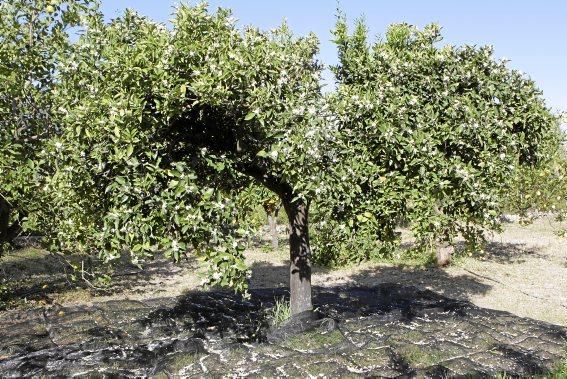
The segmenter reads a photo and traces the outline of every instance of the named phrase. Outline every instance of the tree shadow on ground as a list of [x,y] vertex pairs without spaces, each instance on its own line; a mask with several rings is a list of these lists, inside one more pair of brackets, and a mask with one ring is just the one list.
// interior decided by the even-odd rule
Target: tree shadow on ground
[[[482,257],[484,260],[502,264],[517,264],[526,262],[527,259],[546,258],[546,256],[540,252],[534,247],[529,247],[525,244],[521,243],[510,243],[494,241],[490,241],[485,244],[483,249],[485,254],[473,254],[473,256]],[[456,251],[464,251],[465,247],[464,242],[460,241],[455,245]]]
[[[75,293],[79,290],[86,291],[92,296],[116,294],[128,290],[136,293],[145,291],[145,287],[150,281],[157,283],[184,270],[191,270],[195,268],[197,263],[193,257],[189,257],[177,264],[162,256],[156,256],[155,259],[144,262],[141,268],[129,262],[128,257],[123,257],[115,263],[111,271],[107,271],[101,261],[86,256],[72,255],[63,257],[35,248],[30,247],[8,252],[0,260],[0,279],[9,285],[10,292],[9,300],[16,305],[21,301],[37,301],[50,303],[52,294],[62,295]],[[101,274],[107,272],[112,279],[107,286],[98,283],[89,275],[85,276],[89,281],[83,280],[81,271],[73,271],[72,264],[78,267],[83,266],[87,272],[97,271]]]
[[[216,335],[239,342],[265,341],[269,328],[269,311],[279,299],[289,300],[289,293],[286,287],[251,289],[251,298],[247,301],[236,294],[224,291],[205,292],[201,291],[191,291],[180,297],[174,306],[155,310],[141,321],[144,326],[158,328],[160,333],[173,334],[180,328],[193,330],[198,336]],[[451,299],[428,290],[421,290],[415,287],[390,283],[382,283],[377,285],[353,287],[345,286],[313,286],[314,306],[320,315],[338,320],[375,315],[391,315],[393,319],[411,323],[416,317],[426,317],[434,313],[444,317],[464,316],[469,308],[474,307],[468,302]]]
[[[529,247],[523,243],[517,243],[493,241],[487,241],[483,247],[483,252],[475,252],[471,255],[476,258],[481,258],[484,260],[504,264],[514,264],[523,263],[528,259],[541,258],[546,259],[546,255],[538,251],[537,247]],[[454,244],[456,255],[458,257],[465,255],[467,251],[465,241],[456,241]],[[403,251],[410,251],[416,244],[409,242],[405,242],[400,245],[400,249]]]
[[[44,323],[49,333],[36,334],[27,324],[14,326],[34,339],[42,338],[51,347],[50,338],[55,337],[58,346],[47,348],[36,340],[35,347],[7,353],[8,360],[0,361],[0,376],[36,376],[46,373],[56,373],[62,376],[79,373],[109,374],[116,373],[116,377],[153,376],[163,368],[173,376],[180,369],[196,369],[191,376],[202,377],[240,376],[244,373],[269,377],[282,376],[281,367],[301,367],[292,376],[299,376],[323,366],[311,366],[323,362],[330,363],[329,377],[352,376],[349,366],[359,368],[360,376],[393,377],[434,377],[438,374],[456,375],[464,370],[473,377],[490,377],[503,370],[523,377],[545,372],[552,351],[560,351],[555,341],[566,341],[567,329],[560,327],[514,316],[508,313],[479,308],[466,301],[454,300],[430,291],[393,283],[383,283],[372,287],[318,286],[313,287],[315,305],[324,318],[316,329],[297,331],[284,340],[273,340],[267,312],[276,299],[288,296],[285,288],[252,289],[250,300],[228,291],[193,291],[179,297],[142,301],[119,300],[86,306],[58,307],[37,312],[39,322]],[[18,332],[6,331],[7,346],[17,346],[22,341]],[[343,370],[334,371],[338,364]],[[525,336],[516,340],[515,335]],[[46,371],[55,367],[58,371]],[[91,322],[95,316],[98,323]]]
[[[360,320],[365,317],[378,317],[373,321],[369,320],[370,324],[387,329],[388,322],[410,325],[415,323],[447,322],[456,327],[464,327],[464,323],[471,323],[471,329],[480,328],[479,333],[496,332],[491,329],[491,321],[499,328],[521,323],[531,326],[526,328],[526,335],[532,333],[530,327],[545,329],[550,336],[562,340],[567,339],[567,328],[518,317],[506,312],[479,308],[465,300],[454,299],[435,292],[404,284],[392,283],[380,283],[373,285],[344,286],[340,285],[313,287],[313,299],[314,307],[321,316],[343,322],[347,320]],[[175,305],[151,311],[141,322],[144,327],[151,327],[157,334],[174,335],[182,330],[191,330],[198,336],[209,338],[214,335],[237,342],[264,342],[270,330],[270,309],[281,299],[290,300],[287,288],[276,288],[251,288],[251,298],[247,300],[234,293],[225,291],[191,291],[178,298]],[[497,330],[504,333],[506,329]]]
[[[445,270],[435,267],[387,266],[379,266],[375,267],[362,269],[350,274],[345,274],[337,279],[345,283],[343,287],[373,286],[380,283],[392,283],[398,285],[408,285],[423,289],[427,289],[451,298],[462,300],[470,299],[474,295],[487,293],[492,287],[483,282],[477,277],[468,274],[458,275],[449,275]],[[289,268],[286,264],[275,265],[265,262],[254,262],[251,267],[252,271],[251,288],[257,287],[259,283],[266,287],[288,287],[287,280],[289,276]],[[327,268],[315,267],[313,272],[322,274],[331,273]],[[317,283],[315,280],[314,285],[321,285],[325,287],[325,283]]]

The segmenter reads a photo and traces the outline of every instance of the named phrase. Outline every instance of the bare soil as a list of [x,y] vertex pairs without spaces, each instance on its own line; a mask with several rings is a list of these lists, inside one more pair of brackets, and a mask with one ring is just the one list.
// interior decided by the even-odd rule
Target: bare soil
[[[519,316],[532,318],[563,326],[567,326],[567,238],[556,235],[554,231],[567,227],[546,219],[541,219],[528,226],[511,223],[505,224],[503,233],[493,235],[483,255],[456,258],[450,266],[443,268],[418,266],[403,262],[385,263],[369,262],[344,268],[331,270],[319,267],[314,267],[313,284],[321,287],[352,286],[372,286],[382,283],[394,283],[428,289],[448,297],[460,300],[468,300],[480,307],[507,311]],[[198,262],[187,260],[176,265],[162,258],[146,264],[143,270],[125,263],[117,269],[110,287],[102,290],[93,289],[82,280],[70,281],[63,269],[64,265],[60,259],[37,249],[29,248],[5,255],[0,261],[0,278],[11,284],[9,308],[31,307],[51,303],[66,305],[79,304],[89,304],[118,299],[142,300],[158,297],[177,296],[200,287],[201,280]],[[246,252],[247,260],[252,269],[251,288],[287,287],[288,267],[287,246],[283,233],[278,251],[269,250],[270,241],[267,235]]]

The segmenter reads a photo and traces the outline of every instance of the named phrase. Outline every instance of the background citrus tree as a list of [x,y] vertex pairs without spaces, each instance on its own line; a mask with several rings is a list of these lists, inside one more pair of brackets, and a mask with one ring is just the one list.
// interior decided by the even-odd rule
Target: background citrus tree
[[[277,195],[261,185],[252,183],[236,193],[236,200],[238,211],[240,225],[248,228],[250,233],[258,233],[266,223],[269,229],[272,251],[279,249],[279,232],[277,226],[279,212],[282,206],[281,201]],[[263,212],[259,212],[260,207]]]
[[8,243],[21,231],[21,227],[35,228],[35,211],[44,210],[50,207],[49,202],[44,196],[41,186],[41,174],[37,167],[41,164],[40,154],[48,140],[57,133],[58,127],[53,118],[53,91],[55,84],[55,69],[70,46],[68,30],[79,25],[82,17],[86,17],[94,9],[89,1],[76,0],[64,1],[55,0],[45,1],[34,1],[16,0],[0,3],[0,252],[3,244]]
[[[383,40],[368,43],[366,27],[362,21],[357,22],[353,34],[348,33],[346,20],[341,15],[334,32],[341,62],[334,69],[338,84],[337,91],[329,96],[335,139],[329,157],[335,164],[330,165],[327,192],[318,202],[326,224],[320,223],[316,257],[318,261],[340,264],[350,259],[365,259],[372,254],[384,254],[400,240],[395,228],[403,222],[411,229],[421,249],[428,250],[453,241],[456,236],[462,236],[470,247],[479,246],[485,230],[499,228],[503,194],[509,190],[514,170],[548,159],[557,149],[559,138],[558,120],[546,107],[540,91],[529,78],[507,67],[506,62],[494,60],[491,47],[441,46],[440,28],[433,24],[421,30],[406,24],[392,25]],[[367,247],[357,254],[356,246]]]
[[[517,166],[509,187],[504,198],[503,212],[520,215],[522,222],[529,223],[540,216],[548,214],[554,215],[558,221],[564,221],[567,214],[567,143],[567,135],[563,134],[563,145],[547,159],[534,166]],[[557,233],[565,235],[565,230],[558,229]]]

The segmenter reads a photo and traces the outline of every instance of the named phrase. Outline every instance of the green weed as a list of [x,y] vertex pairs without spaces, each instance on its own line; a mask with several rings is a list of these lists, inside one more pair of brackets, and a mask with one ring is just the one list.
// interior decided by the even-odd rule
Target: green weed
[[271,325],[276,326],[280,325],[291,317],[291,311],[290,302],[288,301],[282,296],[281,298],[275,300],[274,306],[268,310],[268,317],[270,320]]

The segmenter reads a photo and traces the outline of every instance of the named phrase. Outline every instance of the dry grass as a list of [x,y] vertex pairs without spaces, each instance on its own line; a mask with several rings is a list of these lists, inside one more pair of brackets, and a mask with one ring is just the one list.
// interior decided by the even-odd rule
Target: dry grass
[[[456,259],[454,264],[445,268],[427,267],[399,262],[401,264],[369,262],[354,266],[331,270],[315,267],[313,275],[313,284],[320,286],[369,286],[388,282],[428,289],[452,298],[467,300],[481,307],[507,311],[522,317],[527,317],[562,325],[567,325],[567,238],[555,235],[554,231],[567,226],[558,224],[546,219],[541,219],[528,226],[522,226],[516,223],[504,224],[504,233],[492,235],[484,255]],[[260,249],[253,249],[247,252],[247,258],[253,269],[252,287],[265,287],[288,286],[286,281],[288,269],[287,253],[284,245],[278,252],[268,254]]]
[[[425,289],[429,289],[452,298],[469,300],[478,306],[507,311],[517,315],[545,321],[556,324],[567,325],[567,238],[559,237],[552,232],[559,227],[547,220],[540,220],[526,227],[514,223],[505,225],[504,232],[493,236],[483,256],[457,259],[453,265],[445,268],[427,267],[400,262],[400,264],[371,262],[339,269],[330,270],[314,266],[313,284],[319,286],[370,286],[386,282],[410,285]],[[62,304],[77,303],[89,303],[119,298],[142,299],[157,297],[176,296],[190,290],[198,289],[200,280],[197,262],[185,261],[177,265],[162,258],[149,262],[143,271],[125,263],[118,268],[111,287],[105,291],[96,291],[81,282],[70,282],[63,272],[63,264],[54,257],[40,250],[32,248],[11,253],[0,259],[0,273],[2,279],[12,284],[13,293],[20,301],[12,306],[36,305],[54,302]],[[264,247],[269,241],[261,241],[246,252],[247,261],[252,268],[251,287],[287,287],[289,274],[287,245],[283,234],[279,250],[274,252]]]

